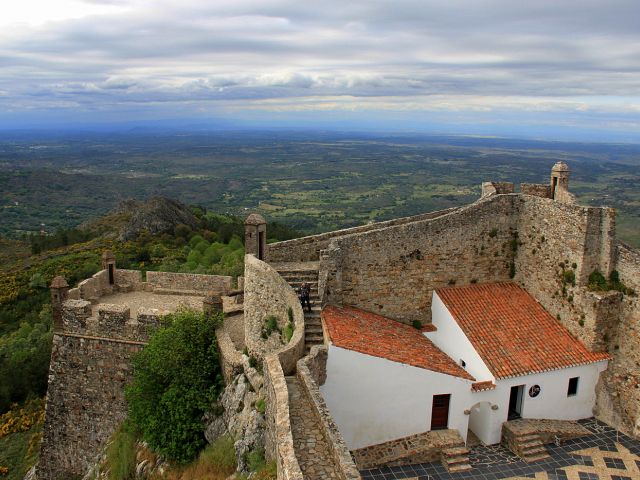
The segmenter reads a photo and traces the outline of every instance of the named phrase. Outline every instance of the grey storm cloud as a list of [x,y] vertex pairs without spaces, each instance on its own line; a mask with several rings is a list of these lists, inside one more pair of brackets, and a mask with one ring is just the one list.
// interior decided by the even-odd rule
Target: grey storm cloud
[[292,107],[296,98],[331,99],[329,103],[340,109],[340,98],[359,99],[358,108],[366,108],[367,99],[376,99],[373,108],[392,108],[425,96],[451,97],[438,105],[459,108],[459,103],[481,103],[481,98],[511,97],[526,105],[558,99],[578,108],[638,108],[640,87],[640,2],[636,0],[547,0],[527,1],[503,0],[427,0],[302,2],[298,0],[257,1],[159,0],[85,0],[86,4],[115,8],[101,13],[31,26],[7,25],[0,32],[0,107],[14,110],[63,105],[67,108],[155,102],[164,103],[196,101],[231,102],[236,109],[260,102],[260,109],[278,99],[288,99],[280,108]]

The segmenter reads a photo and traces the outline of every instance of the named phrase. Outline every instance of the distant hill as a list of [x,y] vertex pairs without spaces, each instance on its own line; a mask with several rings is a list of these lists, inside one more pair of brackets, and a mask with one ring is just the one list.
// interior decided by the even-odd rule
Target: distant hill
[[167,233],[172,233],[177,225],[185,225],[194,230],[200,225],[200,221],[187,206],[170,198],[155,196],[146,201],[140,201],[131,199],[121,202],[115,211],[98,219],[84,223],[80,228],[109,236],[116,236],[120,241],[135,240],[143,232],[147,232],[152,235]]

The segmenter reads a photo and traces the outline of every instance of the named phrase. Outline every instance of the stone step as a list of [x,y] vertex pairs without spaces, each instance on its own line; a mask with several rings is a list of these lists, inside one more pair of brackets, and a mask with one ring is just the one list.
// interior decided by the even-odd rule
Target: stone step
[[305,333],[308,334],[322,334],[322,327],[319,325],[307,325],[309,324],[305,325]]
[[538,456],[536,455],[546,454],[548,453],[546,449],[543,445],[540,445],[540,446],[526,450],[525,452],[523,449],[523,457]]
[[317,333],[307,334],[305,331],[305,343],[307,343],[312,342],[310,343],[317,342],[322,343],[324,340],[322,333]]
[[550,457],[548,453],[543,453],[545,454],[534,455],[536,456],[529,456],[521,458],[525,461],[525,462],[530,463],[541,460],[546,459]]
[[459,446],[457,447],[453,447],[444,449],[442,452],[446,459],[447,458],[452,457],[456,457],[462,455],[468,455],[469,453],[469,449],[465,446]]
[[520,449],[522,450],[526,450],[534,448],[537,448],[543,445],[541,441],[539,440],[537,441],[533,441],[522,444],[523,443],[519,444]]
[[449,466],[449,467],[445,466],[450,473],[456,473],[461,472],[468,471],[472,469],[471,465],[468,463],[464,464],[462,464]]
[[298,283],[307,282],[309,283],[318,281],[318,276],[317,271],[316,273],[302,274],[281,274],[279,275],[289,283],[295,282]]
[[302,283],[306,283],[305,282],[309,284],[310,289],[317,289],[318,285],[318,281],[316,280],[296,281],[287,280],[287,284],[288,282],[291,286],[295,286],[297,287],[302,285]]
[[516,436],[516,441],[519,443],[533,439],[538,439],[540,438],[538,433],[532,432],[534,433],[529,433],[521,434]]

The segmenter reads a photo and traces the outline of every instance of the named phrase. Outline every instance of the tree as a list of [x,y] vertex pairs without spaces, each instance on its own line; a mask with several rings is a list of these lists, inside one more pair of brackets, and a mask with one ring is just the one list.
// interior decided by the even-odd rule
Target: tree
[[151,337],[148,345],[134,357],[134,381],[124,390],[129,406],[129,418],[142,433],[142,438],[158,453],[171,460],[183,463],[192,461],[206,443],[202,417],[222,390],[223,382],[219,365],[215,330],[222,320],[222,313],[208,317],[191,310],[183,310],[166,317],[166,325],[157,330]]

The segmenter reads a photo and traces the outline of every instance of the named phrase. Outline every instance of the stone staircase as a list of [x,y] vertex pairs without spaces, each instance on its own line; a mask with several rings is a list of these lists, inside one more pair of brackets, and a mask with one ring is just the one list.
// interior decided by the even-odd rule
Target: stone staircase
[[522,435],[518,435],[515,440],[516,446],[516,454],[522,458],[525,462],[533,462],[550,457],[539,434],[535,433],[527,433]]
[[318,272],[317,263],[311,262],[307,264],[303,263],[295,264],[279,264],[274,266],[278,272],[289,284],[292,288],[297,289],[305,282],[310,285],[310,296],[311,312],[305,311],[305,355],[308,354],[313,345],[320,345],[324,343],[323,335],[320,317],[321,308],[318,290]]
[[469,449],[464,444],[457,446],[443,449],[441,453],[441,462],[448,472],[455,473],[471,470],[471,467],[469,459]]

